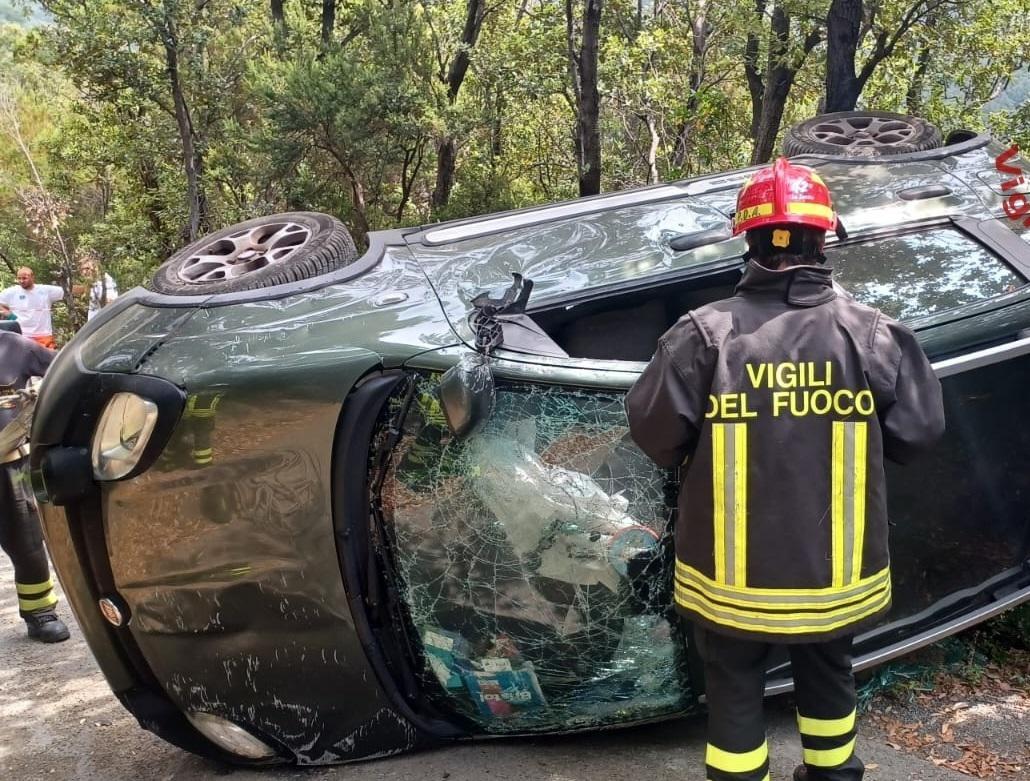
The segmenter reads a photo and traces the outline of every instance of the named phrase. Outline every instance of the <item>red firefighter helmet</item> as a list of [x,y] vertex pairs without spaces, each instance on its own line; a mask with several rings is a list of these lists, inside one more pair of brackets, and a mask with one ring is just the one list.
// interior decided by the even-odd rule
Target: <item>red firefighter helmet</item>
[[780,157],[772,166],[756,172],[743,185],[738,195],[736,211],[733,220],[733,234],[772,225],[789,224],[803,225],[830,231],[836,228],[836,215],[833,209],[829,190],[817,173],[808,167],[791,164],[785,157]]

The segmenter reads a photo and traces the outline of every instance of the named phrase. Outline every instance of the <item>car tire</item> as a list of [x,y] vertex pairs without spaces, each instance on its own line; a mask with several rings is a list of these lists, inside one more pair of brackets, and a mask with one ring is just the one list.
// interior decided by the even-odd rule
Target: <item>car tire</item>
[[882,157],[929,150],[940,147],[942,143],[941,134],[937,127],[923,119],[889,112],[871,111],[845,111],[821,115],[796,124],[788,130],[783,143],[783,153],[788,156],[814,154],[853,157]]
[[151,285],[155,291],[170,295],[210,295],[252,290],[290,284],[324,275],[348,265],[358,258],[358,254],[350,234],[340,221],[328,215],[311,212],[288,212],[254,219],[227,227],[209,234],[173,254],[155,272]]

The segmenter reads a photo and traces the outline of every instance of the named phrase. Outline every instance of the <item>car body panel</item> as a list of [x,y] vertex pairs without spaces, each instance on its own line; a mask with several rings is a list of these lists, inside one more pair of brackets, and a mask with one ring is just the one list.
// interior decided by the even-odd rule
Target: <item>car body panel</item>
[[[211,376],[214,386],[191,385],[191,394],[218,398],[214,417],[183,419],[158,461],[141,477],[108,485],[104,491],[106,536],[115,584],[133,616],[129,629],[166,693],[182,710],[212,712],[250,725],[291,752],[300,764],[317,764],[382,753],[384,743],[396,751],[415,745],[414,729],[390,708],[377,685],[355,632],[332,538],[332,446],[344,390],[380,361],[374,353],[354,350],[293,376],[287,366],[282,373],[233,374],[231,356],[223,356],[227,374]],[[190,457],[201,437],[213,460],[202,465]],[[318,681],[318,685],[297,687],[300,680]],[[383,729],[390,732],[390,739],[379,743]]]

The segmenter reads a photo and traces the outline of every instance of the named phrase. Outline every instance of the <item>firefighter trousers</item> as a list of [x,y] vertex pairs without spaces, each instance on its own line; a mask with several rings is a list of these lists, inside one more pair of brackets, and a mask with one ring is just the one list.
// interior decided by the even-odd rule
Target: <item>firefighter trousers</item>
[[[766,666],[773,644],[729,637],[695,626],[694,635],[697,649],[704,664],[706,695],[709,716],[706,761],[707,781],[769,781],[769,760],[763,709]],[[824,642],[788,645],[795,684],[797,715],[808,781],[858,781],[863,778],[864,765],[854,752],[856,733],[856,697],[851,662],[852,635]]]
[[26,457],[0,466],[0,545],[13,564],[20,611],[22,615],[54,607],[57,602],[50,573],[39,520],[29,485]]

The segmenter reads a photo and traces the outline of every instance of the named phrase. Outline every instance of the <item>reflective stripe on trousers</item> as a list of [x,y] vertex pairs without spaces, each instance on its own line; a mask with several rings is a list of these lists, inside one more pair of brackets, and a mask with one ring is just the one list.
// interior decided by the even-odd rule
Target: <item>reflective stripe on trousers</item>
[[23,614],[54,607],[58,601],[57,597],[53,590],[53,581],[51,577],[40,583],[27,584],[16,582],[16,589],[18,596],[19,611]]
[[834,719],[822,719],[804,716],[799,708],[797,717],[805,764],[814,769],[836,768],[848,762],[853,757],[856,740],[856,713],[854,709],[846,716]]
[[758,748],[745,752],[732,752],[721,749],[711,743],[707,744],[705,761],[708,781],[770,781],[768,742],[764,740]]

